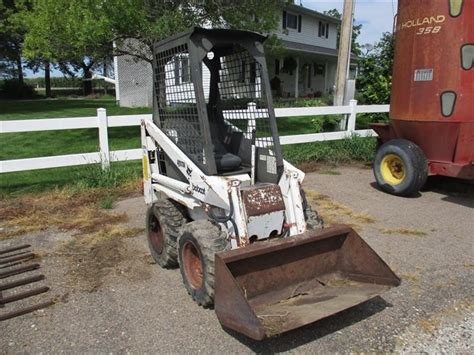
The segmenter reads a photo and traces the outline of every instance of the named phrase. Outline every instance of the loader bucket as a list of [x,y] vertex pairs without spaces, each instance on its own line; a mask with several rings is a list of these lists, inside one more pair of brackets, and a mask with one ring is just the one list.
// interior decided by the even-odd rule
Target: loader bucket
[[218,319],[224,327],[232,329],[256,340],[282,333],[314,322],[366,301],[399,284],[400,280],[387,265],[362,239],[354,230],[346,226],[337,226],[319,231],[310,231],[297,236],[287,238],[254,243],[244,248],[218,253],[215,258],[215,309]]

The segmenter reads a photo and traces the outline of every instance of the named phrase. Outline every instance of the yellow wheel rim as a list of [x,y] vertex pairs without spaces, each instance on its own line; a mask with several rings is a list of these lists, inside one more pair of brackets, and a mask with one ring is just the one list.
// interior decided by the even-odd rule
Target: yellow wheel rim
[[382,160],[380,169],[383,179],[388,183],[392,185],[397,185],[403,182],[405,178],[406,174],[406,170],[405,165],[402,159],[398,155],[392,154],[387,154]]

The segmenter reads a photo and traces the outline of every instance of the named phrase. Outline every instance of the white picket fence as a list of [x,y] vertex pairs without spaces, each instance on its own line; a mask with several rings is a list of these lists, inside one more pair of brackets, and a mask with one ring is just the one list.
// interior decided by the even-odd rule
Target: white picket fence
[[[108,116],[105,109],[99,108],[97,112],[97,116],[72,118],[44,119],[0,121],[0,133],[12,133],[42,131],[93,128],[99,128],[99,152],[18,159],[0,161],[0,173],[13,172],[101,163],[103,168],[109,167],[111,162],[142,159],[142,152],[141,148],[113,151],[109,151],[108,128],[113,127],[136,126],[140,125],[141,120],[151,120],[152,114]],[[389,112],[389,105],[357,105],[357,100],[351,100],[349,105],[343,106],[310,107],[292,108],[281,108],[275,109],[276,117],[310,116],[327,115],[348,115],[347,123],[343,123],[347,128],[341,131],[298,135],[280,136],[281,144],[309,143],[310,142],[336,140],[349,137],[353,134],[364,136],[376,136],[375,132],[371,129],[365,130],[355,130],[357,113],[372,113]],[[231,119],[244,116],[235,111],[225,111],[223,117]],[[247,110],[260,111],[263,116],[265,111],[256,109],[251,103]],[[25,144],[34,144],[34,142],[25,142]]]

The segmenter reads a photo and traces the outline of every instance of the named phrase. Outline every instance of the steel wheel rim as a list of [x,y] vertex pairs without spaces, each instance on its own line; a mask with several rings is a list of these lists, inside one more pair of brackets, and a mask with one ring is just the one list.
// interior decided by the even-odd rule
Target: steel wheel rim
[[154,250],[159,254],[163,253],[164,245],[164,241],[163,232],[160,224],[158,220],[155,216],[151,216],[149,222],[149,238]]
[[381,166],[380,170],[383,178],[386,182],[392,185],[397,185],[403,182],[405,178],[406,174],[406,169],[405,164],[401,158],[397,155],[393,154],[388,154],[382,159]]
[[182,258],[183,262],[183,267],[186,278],[193,289],[198,289],[202,287],[203,283],[203,269],[201,257],[199,252],[194,243],[187,241],[183,246]]

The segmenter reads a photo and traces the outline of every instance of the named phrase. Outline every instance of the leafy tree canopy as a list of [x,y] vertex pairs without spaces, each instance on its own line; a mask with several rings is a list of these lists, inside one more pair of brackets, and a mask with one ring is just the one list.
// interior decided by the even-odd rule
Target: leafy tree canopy
[[23,6],[18,7],[14,0],[4,0],[0,2],[0,74],[4,77],[8,78],[17,77],[21,83],[23,79],[21,53],[26,28],[22,22],[18,20],[17,15]]
[[110,53],[111,43],[107,41],[108,22],[100,6],[96,6],[104,1],[32,0],[33,9],[22,14],[23,19],[27,25],[28,31],[25,37],[25,55],[31,59],[40,56],[55,62],[69,61],[78,63],[83,62],[85,57],[94,58],[100,58]]
[[382,104],[389,103],[390,97],[394,51],[394,39],[391,33],[387,32],[382,35],[381,40],[360,60],[360,74],[357,81],[358,90],[367,104]]
[[90,0],[79,1],[62,0],[32,0],[33,10],[26,14],[25,20],[28,25],[28,31],[25,42],[26,54],[32,57],[40,55],[56,62],[73,59],[84,62],[84,58],[93,61],[113,53],[112,43],[117,43],[115,54],[125,54],[128,50],[121,45],[127,38],[137,39],[143,45],[133,49],[132,55],[151,61],[149,49],[153,43],[193,26],[211,25],[215,27],[222,27],[246,29],[262,32],[270,32],[277,24],[275,8],[284,4],[284,0],[243,0],[239,1],[221,0],[192,0],[188,1],[168,0]]

